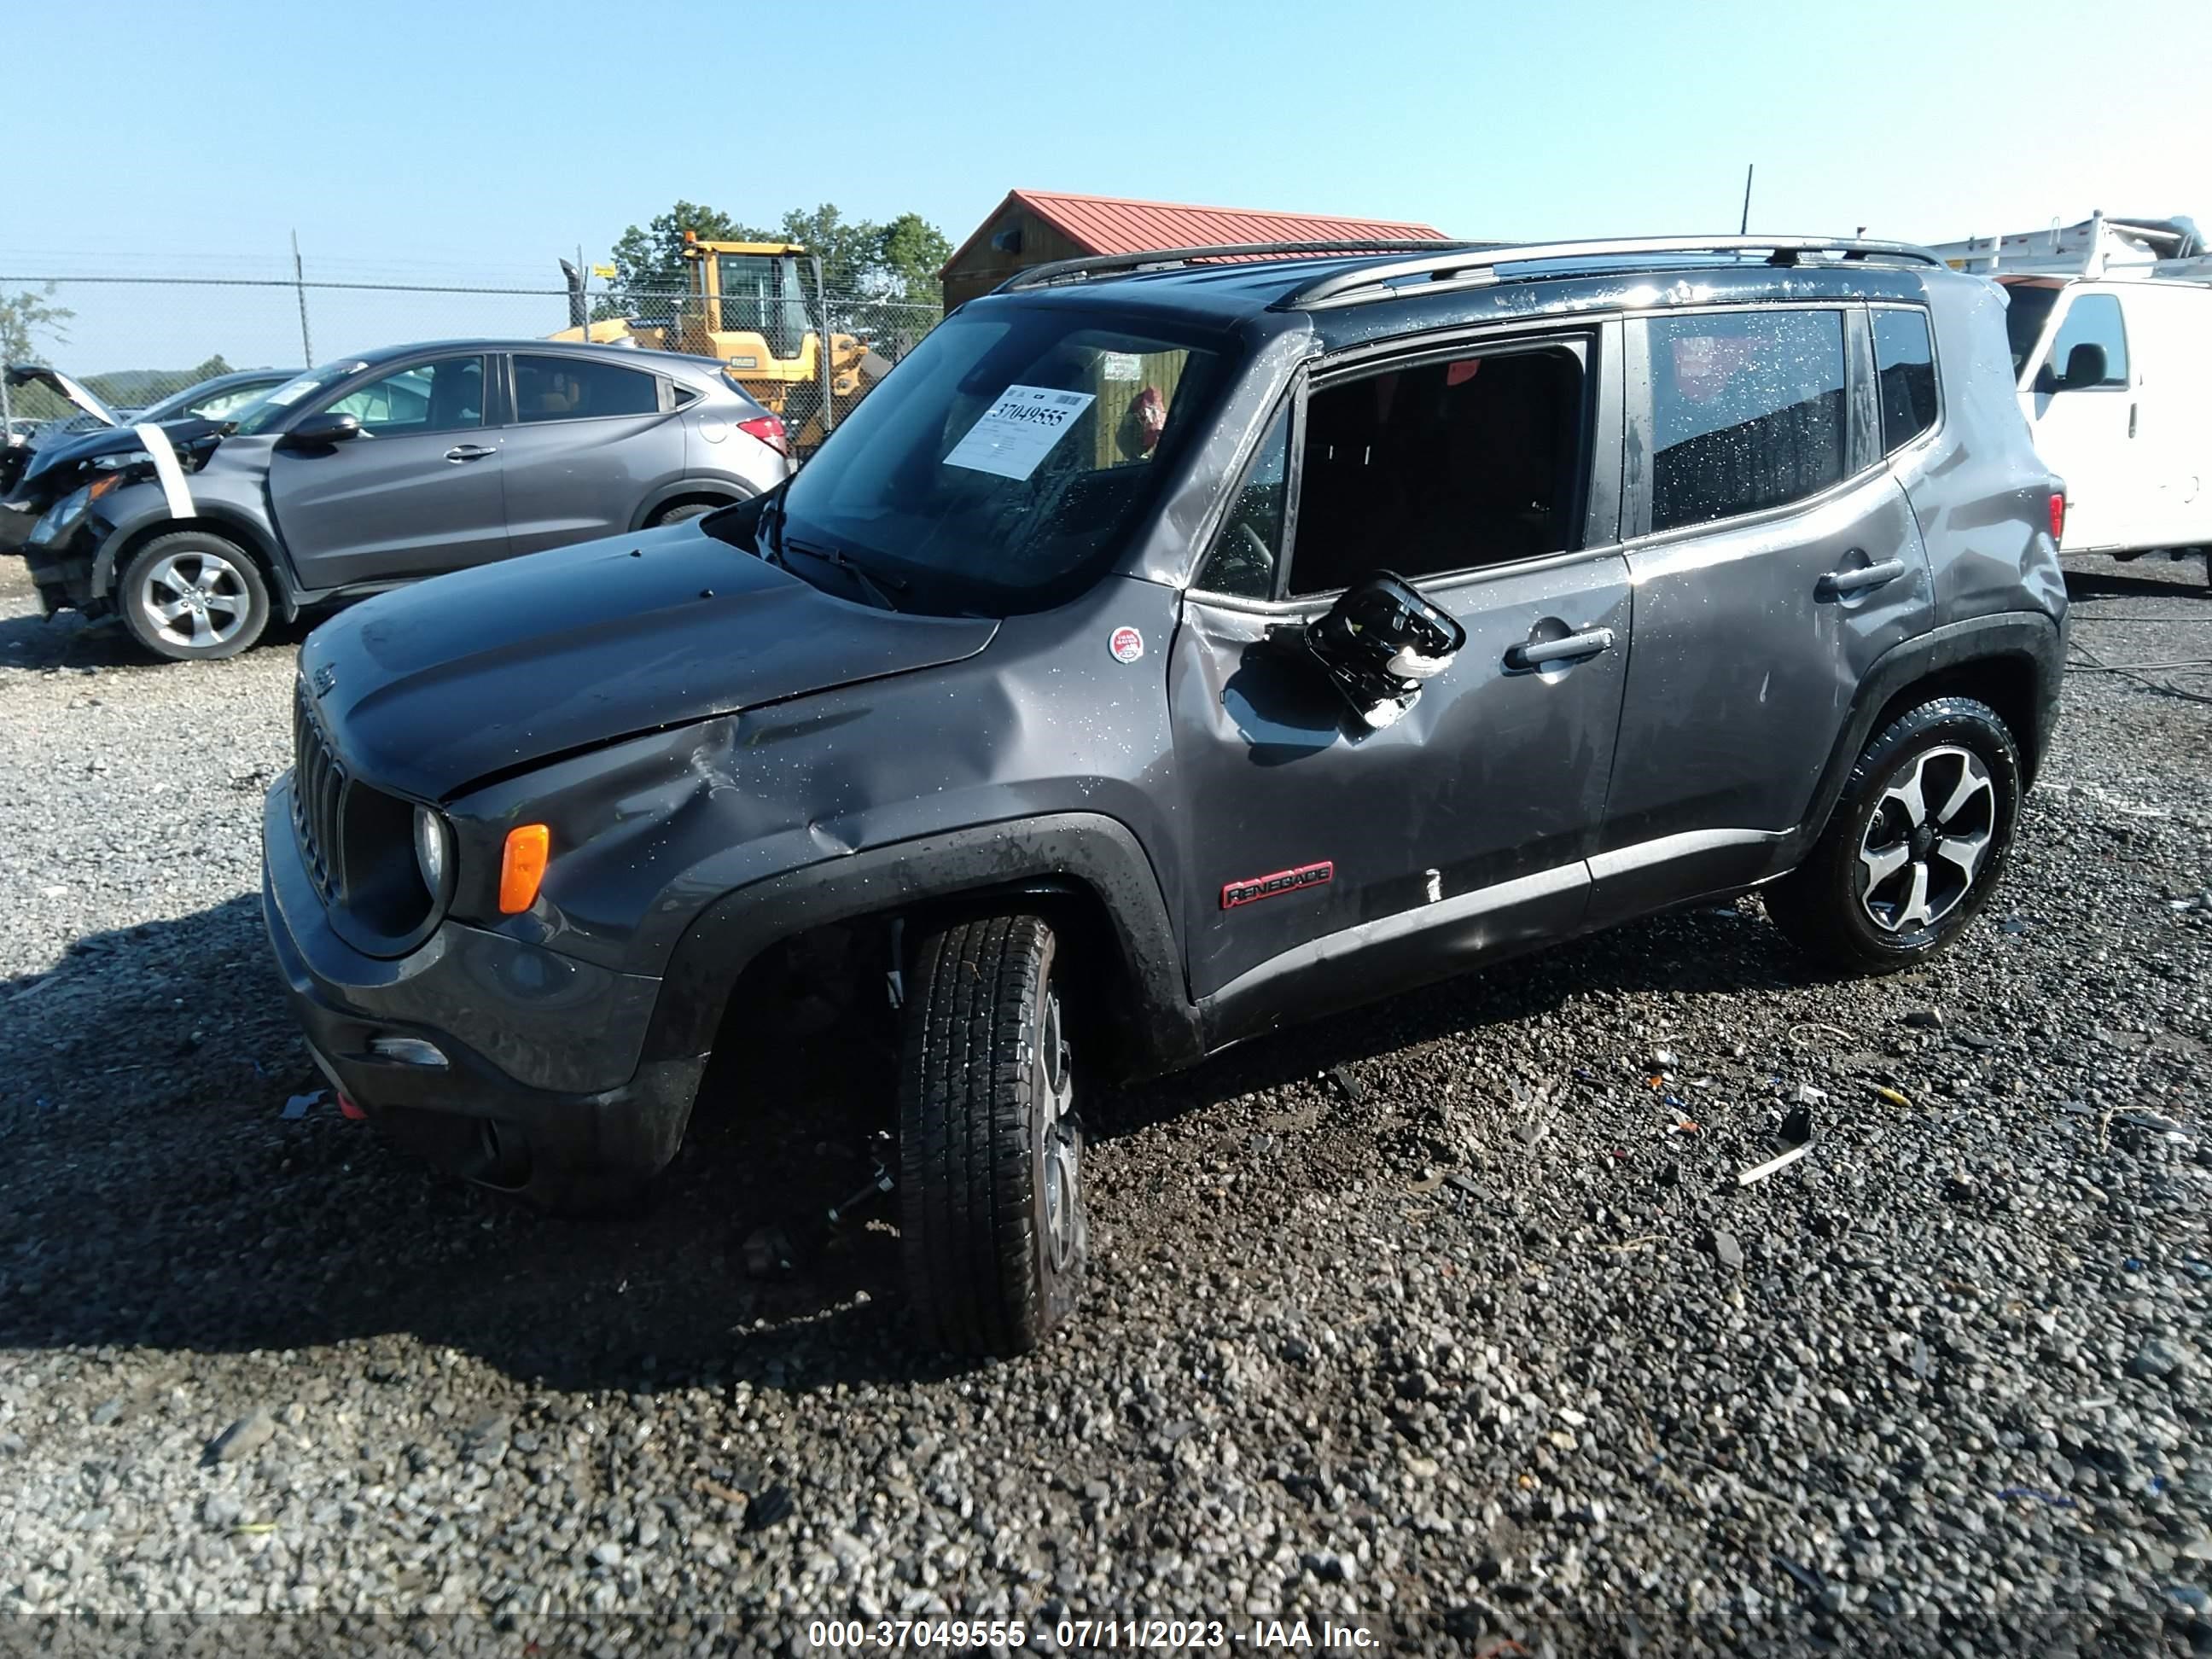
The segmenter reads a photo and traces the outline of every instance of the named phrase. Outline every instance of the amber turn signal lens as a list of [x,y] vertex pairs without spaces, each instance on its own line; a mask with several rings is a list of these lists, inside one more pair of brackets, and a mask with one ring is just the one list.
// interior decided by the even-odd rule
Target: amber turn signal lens
[[528,909],[536,899],[546,868],[550,848],[550,831],[544,823],[530,823],[516,826],[507,836],[503,849],[500,887],[500,907],[503,914],[517,914]]

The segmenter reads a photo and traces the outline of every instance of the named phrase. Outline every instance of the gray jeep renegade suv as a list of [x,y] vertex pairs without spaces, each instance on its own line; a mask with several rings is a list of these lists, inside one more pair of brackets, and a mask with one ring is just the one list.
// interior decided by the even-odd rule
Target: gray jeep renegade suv
[[1025,1348],[1070,1313],[1085,1264],[1079,1104],[1086,1079],[1170,1070],[1275,1026],[1681,902],[1757,888],[1789,936],[1844,969],[1892,969],[1942,949],[1986,900],[2055,720],[2062,655],[2059,486],[2034,457],[2013,392],[2000,290],[1903,246],[1727,239],[1490,247],[1308,245],[1188,251],[1039,267],[945,321],[781,491],[706,518],[467,571],[371,600],[319,627],[301,651],[295,764],[266,805],[264,913],[277,957],[319,1060],[351,1102],[492,1183],[580,1206],[635,1188],[673,1156],[738,975],[768,953],[836,934],[889,994],[903,1032],[894,1170],[912,1299],[931,1339],[970,1352]]

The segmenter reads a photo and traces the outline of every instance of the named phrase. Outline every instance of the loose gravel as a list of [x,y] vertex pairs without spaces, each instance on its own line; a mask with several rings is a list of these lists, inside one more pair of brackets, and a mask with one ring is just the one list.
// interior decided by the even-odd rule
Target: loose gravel
[[[717,1067],[688,1146],[649,1213],[594,1224],[547,1219],[431,1176],[336,1111],[283,1012],[258,921],[258,811],[286,755],[295,635],[224,665],[151,666],[112,632],[44,621],[14,573],[0,600],[0,1609],[80,1618],[11,1626],[161,1644],[202,1613],[281,1614],[328,1648],[404,1634],[426,1649],[522,1653],[527,1642],[805,1652],[812,1620],[1018,1619],[1046,1647],[1061,1618],[1220,1620],[1240,1650],[1272,1620],[1355,1626],[1390,1651],[2187,1651],[2212,1644],[2207,965],[2212,952],[2212,710],[2112,673],[2080,673],[2005,888],[1946,958],[1895,980],[1823,980],[1745,902],[1655,920],[1265,1042],[1162,1085],[1091,1099],[1094,1282],[1079,1326],[1042,1355],[965,1370],[916,1351],[898,1309],[896,1242],[882,1222],[854,1229],[787,1279],[750,1274],[745,1243],[860,1186],[886,1061],[870,1042],[773,1034]],[[2212,602],[2197,565],[2090,565],[2075,574],[2077,640],[2107,664],[2212,657]],[[1813,1150],[1748,1188],[1736,1172],[1776,1157],[1802,1104]],[[2212,676],[2189,665],[2151,676],[2212,694]]]

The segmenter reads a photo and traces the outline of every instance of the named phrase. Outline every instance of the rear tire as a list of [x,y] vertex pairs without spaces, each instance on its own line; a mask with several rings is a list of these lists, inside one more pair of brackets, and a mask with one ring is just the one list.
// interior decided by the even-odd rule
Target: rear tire
[[217,659],[239,654],[255,643],[266,628],[270,608],[267,586],[253,557],[234,541],[202,531],[186,530],[158,536],[138,550],[125,566],[116,590],[115,605],[134,640],[152,654],[172,661]]
[[923,939],[905,1018],[899,1113],[902,1242],[912,1310],[927,1339],[947,1351],[970,1355],[1013,1355],[1035,1348],[1070,1315],[1079,1295],[1088,1254],[1081,1180],[1082,1139],[1055,970],[1058,941],[1049,924],[1034,915],[1003,915],[957,924]]
[[727,503],[691,501],[676,503],[656,513],[648,524],[648,528],[657,528],[701,518]]
[[2021,794],[2021,772],[2014,736],[1993,709],[1972,699],[1943,696],[1906,711],[1877,735],[1863,751],[1814,851],[1798,868],[1764,890],[1767,912],[1784,934],[1809,954],[1848,971],[1887,973],[1909,967],[1942,950],[1980,908],[2002,875],[2013,836]]

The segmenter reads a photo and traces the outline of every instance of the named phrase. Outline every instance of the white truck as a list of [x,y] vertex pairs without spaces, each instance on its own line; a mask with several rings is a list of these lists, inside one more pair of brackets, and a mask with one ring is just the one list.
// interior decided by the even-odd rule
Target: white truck
[[1987,276],[2008,290],[2008,325],[2020,401],[2042,459],[2066,481],[2063,553],[2096,551],[2129,559],[2148,552],[2204,553],[2212,581],[2212,245],[2190,220],[2108,219],[2100,214],[2075,225],[1936,246],[1953,268]]

